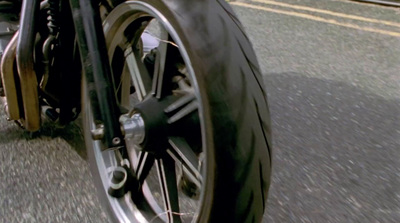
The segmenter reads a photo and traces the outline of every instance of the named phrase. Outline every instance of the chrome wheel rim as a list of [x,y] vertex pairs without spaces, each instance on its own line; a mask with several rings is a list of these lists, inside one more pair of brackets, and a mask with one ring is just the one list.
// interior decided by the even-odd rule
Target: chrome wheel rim
[[[179,122],[196,113],[198,118],[200,137],[193,140],[202,145],[196,145],[184,137],[168,136],[168,144],[170,148],[162,152],[161,158],[157,152],[137,149],[138,144],[133,144],[127,141],[128,153],[130,164],[140,179],[142,171],[151,172],[146,177],[150,176],[154,170],[158,173],[161,201],[154,189],[152,179],[143,179],[142,190],[143,200],[138,202],[132,200],[131,193],[127,193],[124,197],[118,199],[107,195],[107,202],[118,221],[123,222],[195,222],[202,207],[201,206],[204,195],[205,176],[206,156],[203,111],[200,94],[195,75],[189,56],[176,31],[168,21],[159,11],[147,3],[130,1],[120,5],[111,12],[105,20],[103,25],[111,66],[115,65],[112,61],[118,61],[115,56],[121,49],[125,59],[120,76],[116,75],[113,81],[117,92],[116,99],[120,101],[121,106],[133,113],[131,104],[140,103],[147,97],[153,97],[161,100],[165,98],[162,81],[155,81],[161,77],[153,75],[151,82],[151,87],[141,72],[141,62],[143,54],[139,46],[141,42],[140,37],[145,29],[149,27],[155,21],[162,26],[157,38],[161,41],[158,47],[160,52],[157,57],[161,59],[156,66],[162,69],[168,61],[170,47],[176,47],[183,62],[184,66],[176,67],[184,79],[174,83],[174,87],[171,91],[172,94],[183,94],[165,108],[173,114],[169,116],[167,122],[172,124]],[[98,171],[105,191],[107,191],[110,177],[110,167],[117,166],[120,161],[115,151],[101,151],[102,145],[101,141],[91,141],[91,142]],[[179,172],[192,180],[187,181],[193,183],[201,190],[198,199],[187,203],[186,198],[181,198],[182,194],[175,195],[167,189],[172,184],[171,175],[175,177],[175,188],[171,190],[179,190],[178,180]],[[85,102],[86,119],[91,131],[97,128],[91,114],[90,103]],[[137,98],[136,102],[130,97],[124,97],[131,88],[133,84]],[[188,149],[194,146],[200,146],[200,151],[195,152],[196,161]],[[146,166],[146,159],[154,160],[153,165],[149,171]],[[127,36],[129,29],[135,30],[135,35]],[[179,209],[175,212],[175,203],[178,198]],[[185,207],[181,207],[180,201],[184,203]],[[192,211],[186,211],[187,206]],[[162,49],[168,52],[163,54]],[[197,168],[193,163],[198,163]],[[167,77],[162,75],[161,79]]]

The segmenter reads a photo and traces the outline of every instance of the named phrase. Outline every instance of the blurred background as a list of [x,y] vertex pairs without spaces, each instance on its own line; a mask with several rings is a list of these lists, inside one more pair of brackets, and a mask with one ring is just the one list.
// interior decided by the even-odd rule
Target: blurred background
[[[257,53],[267,89],[273,124],[273,139],[274,145],[272,182],[264,222],[400,222],[400,13],[399,0],[375,1],[382,4],[365,3],[371,1],[325,0],[237,0],[230,3],[243,23]],[[44,128],[40,137],[32,139],[15,125],[6,121],[4,113],[0,111],[0,222],[108,222],[107,216],[98,202],[86,161],[86,153],[78,125],[72,124],[65,129]]]

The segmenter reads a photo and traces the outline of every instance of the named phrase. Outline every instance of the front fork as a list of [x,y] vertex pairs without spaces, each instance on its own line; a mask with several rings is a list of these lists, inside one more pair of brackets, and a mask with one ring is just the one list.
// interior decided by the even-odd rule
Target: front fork
[[[82,65],[86,79],[88,94],[90,99],[93,116],[101,118],[103,127],[104,133],[100,134],[106,146],[105,150],[125,149],[125,142],[121,131],[120,112],[116,101],[115,92],[112,82],[112,76],[105,40],[99,8],[95,1],[87,0],[70,0],[71,9],[77,36]],[[120,165],[112,167],[113,174],[110,180],[110,186],[107,191],[112,196],[117,198],[122,197],[129,189],[135,197],[139,189],[139,183],[135,174],[129,166],[121,163]],[[140,123],[143,121],[140,117],[136,120],[134,115],[133,118],[127,117],[124,122],[122,119],[125,136],[129,136],[129,129],[134,130],[141,127]],[[126,176],[121,179],[115,177],[120,174]]]
[[106,146],[110,149],[117,149],[125,146],[119,120],[120,113],[115,96],[115,90],[112,84],[112,76],[104,35],[103,28],[97,1],[85,0],[70,0],[70,4],[77,36],[82,65],[87,82],[87,87],[94,114],[100,117],[104,126],[104,134],[103,138]]

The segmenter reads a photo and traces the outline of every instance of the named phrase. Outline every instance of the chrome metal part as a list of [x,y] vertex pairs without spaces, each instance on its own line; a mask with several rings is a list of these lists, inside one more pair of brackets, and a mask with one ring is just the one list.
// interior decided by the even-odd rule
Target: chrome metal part
[[[143,142],[145,137],[145,126],[144,121],[140,114],[135,114],[130,117],[129,115],[123,115],[120,117],[121,129],[122,132],[125,137],[126,140],[131,140],[134,144],[139,144]],[[104,125],[98,125],[97,128],[96,128],[91,131],[93,141],[94,140],[99,140],[103,139],[105,130],[104,129]],[[113,143],[118,144],[121,142],[121,139],[117,137],[113,138]]]
[[184,167],[183,170],[186,174],[185,174],[196,186],[200,188],[202,184],[203,180],[203,178],[199,170],[200,164],[196,155],[190,148],[190,147],[184,139],[179,137],[170,137],[169,142],[172,148],[172,149],[166,151],[171,155],[171,157],[178,163],[185,164],[187,165],[181,165]]
[[[115,190],[121,189],[125,184],[127,179],[127,171],[122,167],[118,166],[110,168],[110,172],[111,172],[109,181],[110,183],[110,187]],[[122,176],[117,176],[117,172],[118,174],[122,174]]]
[[115,166],[110,168],[110,172],[109,185],[108,192],[112,197],[119,198],[123,197],[126,193],[125,187],[127,183],[128,175],[128,174],[125,168],[119,166]]
[[[158,108],[153,112],[164,118],[171,117],[185,109],[183,115],[180,115],[182,121],[190,114],[186,110],[193,111],[191,106],[187,107],[191,102],[197,102],[197,111],[199,113],[200,122],[203,123],[202,117],[203,109],[200,102],[202,101],[198,89],[193,66],[191,65],[191,60],[178,33],[158,9],[142,1],[127,1],[121,4],[111,11],[103,24],[108,53],[111,62],[116,61],[111,68],[118,68],[115,73],[115,88],[118,89],[116,96],[120,100],[120,106],[130,111],[141,112],[136,116],[136,113],[131,113],[119,117],[120,125],[125,138],[126,148],[132,169],[136,171],[136,175],[141,185],[141,194],[140,201],[136,203],[132,196],[131,197],[125,196],[124,199],[116,199],[110,195],[105,197],[115,219],[120,222],[180,222],[179,216],[184,213],[190,213],[185,220],[192,218],[192,222],[196,222],[202,197],[205,193],[206,178],[204,176],[195,149],[204,149],[198,141],[204,142],[206,136],[199,135],[195,142],[186,140],[185,135],[177,134],[184,139],[164,138],[168,136],[155,137],[153,141],[148,138],[152,135],[146,131],[153,130],[153,124],[148,121],[147,116],[149,113],[139,111],[137,105],[147,99],[147,95],[154,99],[154,105]],[[149,22],[149,26],[153,24],[160,28],[159,40],[175,40],[173,42],[179,46],[179,55],[184,61],[184,71],[185,81],[189,82],[183,88],[178,88],[177,92],[170,92],[165,83],[173,77],[161,72],[166,67],[175,67],[175,63],[169,63],[169,58],[174,58],[176,56],[173,50],[168,51],[168,49],[175,49],[163,41],[160,45],[163,47],[159,48],[160,58],[155,62],[154,67],[157,68],[156,76],[149,75],[151,82],[148,85],[146,79],[149,72],[140,68],[144,61],[139,60],[143,55],[136,48],[140,41],[142,30],[136,32],[128,27],[135,27]],[[93,162],[94,171],[99,173],[102,188],[99,189],[109,191],[110,168],[120,165],[121,157],[118,154],[119,150],[103,151],[104,144],[98,141],[88,141],[89,146],[94,148],[89,150],[96,159]],[[199,200],[188,198],[177,193],[182,188],[178,186],[177,180],[180,175],[175,170],[181,168],[189,180],[182,181],[184,183],[190,182],[200,189]],[[173,103],[174,100],[168,101],[173,104],[165,103],[160,105],[156,97],[159,95],[160,100],[166,100],[166,95],[160,93],[168,90],[168,93],[174,93],[174,95],[191,94],[186,100]],[[96,120],[91,110],[90,103],[85,103],[87,130],[97,129]],[[153,142],[162,139],[160,150],[147,151],[146,140]],[[169,124],[162,118],[164,124],[178,128],[179,125],[186,122]],[[150,118],[156,129],[159,126],[155,119]],[[130,91],[131,84],[138,88],[134,93]],[[203,133],[203,124],[200,125],[197,131]],[[185,199],[185,203],[179,207],[180,199]],[[166,115],[164,109],[171,111]],[[88,102],[88,96],[83,98]],[[173,98],[179,100],[180,97]],[[195,99],[192,99],[193,94]]]
[[121,143],[121,139],[118,137],[116,137],[112,139],[112,143],[115,145],[119,145]]
[[139,144],[143,142],[145,137],[145,124],[143,119],[140,114],[133,114],[131,118],[129,115],[124,115],[120,117],[120,122],[122,127],[122,131],[125,136],[125,139],[130,140],[132,140],[135,144]]
[[40,117],[38,91],[38,86],[36,74],[34,68],[33,53],[36,34],[34,22],[39,11],[40,0],[33,0],[31,1],[23,1],[21,25],[18,37],[17,52],[16,59],[17,57],[17,66],[20,80],[22,100],[24,109],[24,120],[23,124],[27,131],[34,132],[40,129]]
[[98,125],[96,129],[91,130],[92,139],[95,140],[100,140],[104,138],[104,125]]
[[42,63],[44,67],[44,70],[42,79],[40,83],[40,87],[45,90],[48,82],[50,69],[50,55],[51,47],[55,39],[55,37],[53,36],[49,36],[44,43],[42,48],[43,56],[43,61]]
[[47,11],[48,16],[47,18],[48,22],[47,24],[50,34],[50,35],[55,36],[57,35],[59,28],[58,18],[59,8],[59,4],[60,4],[58,0],[48,0],[49,7]]
[[4,52],[1,63],[1,72],[2,76],[1,76],[7,104],[7,114],[10,120],[20,120],[20,115],[18,95],[16,87],[16,82],[14,73],[14,69],[16,53],[18,35],[18,31],[14,36]]
[[41,106],[41,108],[42,118],[43,118],[49,121],[53,122],[57,122],[59,118],[59,114],[56,109],[53,108],[49,106]]

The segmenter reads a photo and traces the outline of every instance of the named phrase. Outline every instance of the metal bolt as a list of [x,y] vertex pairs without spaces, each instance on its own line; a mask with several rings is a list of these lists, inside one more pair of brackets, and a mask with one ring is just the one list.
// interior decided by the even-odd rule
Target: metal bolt
[[139,144],[143,142],[145,137],[145,127],[143,119],[140,114],[136,113],[131,116],[121,116],[120,120],[121,126],[121,128],[126,140],[131,140],[136,143]]
[[121,139],[118,137],[116,137],[112,139],[112,143],[115,145],[119,145],[121,143]]
[[95,140],[99,140],[103,139],[104,135],[104,126],[102,125],[98,125],[98,127],[96,129],[92,130],[91,129],[92,139]]

